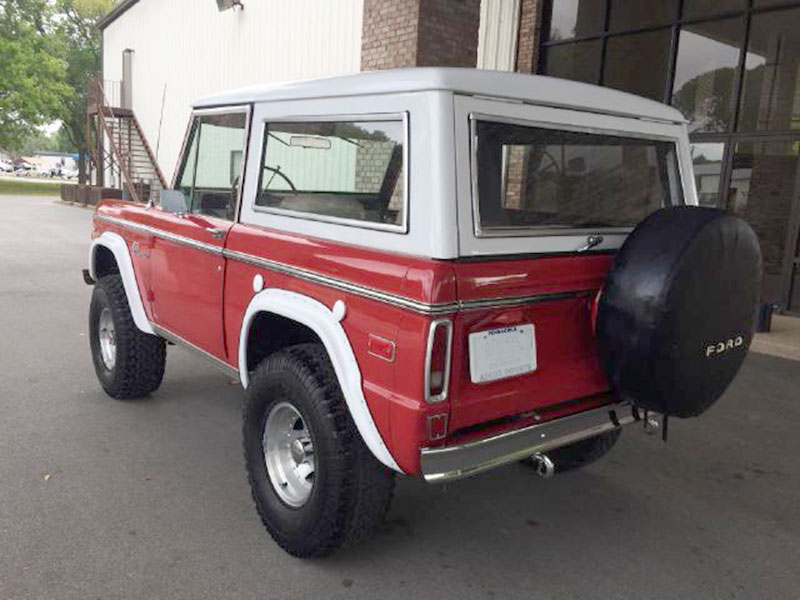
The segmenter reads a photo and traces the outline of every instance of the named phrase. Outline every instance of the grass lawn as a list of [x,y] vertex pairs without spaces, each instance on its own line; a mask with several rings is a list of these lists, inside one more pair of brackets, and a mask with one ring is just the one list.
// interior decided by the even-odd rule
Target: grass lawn
[[58,196],[60,192],[60,188],[58,183],[35,182],[27,181],[23,179],[4,179],[0,178],[0,195],[15,195]]

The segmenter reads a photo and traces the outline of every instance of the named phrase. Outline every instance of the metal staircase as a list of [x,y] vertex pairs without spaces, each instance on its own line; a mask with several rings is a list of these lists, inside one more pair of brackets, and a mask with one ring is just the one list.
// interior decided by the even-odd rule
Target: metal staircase
[[140,203],[158,202],[160,191],[168,186],[138,121],[131,109],[115,106],[108,100],[105,89],[109,82],[93,81],[89,85],[89,102],[87,108],[87,137],[91,162],[90,171],[94,167],[96,184],[103,188],[105,176],[110,173],[123,190],[123,197]]

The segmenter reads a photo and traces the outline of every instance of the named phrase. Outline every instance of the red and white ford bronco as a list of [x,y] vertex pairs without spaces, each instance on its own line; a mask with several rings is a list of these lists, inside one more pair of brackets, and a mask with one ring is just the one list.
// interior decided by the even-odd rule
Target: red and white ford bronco
[[610,450],[625,425],[641,420],[646,429],[665,428],[667,417],[697,416],[719,398],[741,365],[754,331],[762,264],[757,239],[746,223],[722,211],[698,207],[683,116],[668,106],[609,89],[544,77],[463,69],[421,68],[368,73],[219,94],[196,103],[172,187],[147,203],[104,200],[95,213],[87,281],[95,284],[90,310],[91,352],[98,377],[107,394],[123,400],[155,392],[164,374],[167,342],[188,347],[238,378],[247,391],[242,421],[246,466],[257,510],[273,538],[289,553],[303,557],[322,555],[373,532],[389,508],[396,472],[440,483],[524,459],[545,475],[585,464]]

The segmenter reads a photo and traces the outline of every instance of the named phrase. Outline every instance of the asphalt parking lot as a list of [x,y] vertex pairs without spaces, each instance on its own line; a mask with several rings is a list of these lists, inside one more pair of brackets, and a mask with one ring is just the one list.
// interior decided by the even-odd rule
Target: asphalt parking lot
[[537,599],[766,598],[797,600],[800,591],[800,363],[752,353],[734,385],[716,407],[700,419],[671,423],[669,444],[630,429],[607,459],[582,471],[543,481],[518,464],[441,488],[401,479],[387,523],[376,540],[324,560],[300,561],[281,552],[261,526],[251,502],[240,449],[240,388],[186,352],[170,347],[166,377],[160,390],[147,400],[122,403],[103,395],[93,373],[86,334],[90,288],[83,284],[79,270],[86,266],[91,211],[36,197],[20,199],[0,196],[0,535],[0,599],[227,598],[324,599],[343,598],[514,598]]

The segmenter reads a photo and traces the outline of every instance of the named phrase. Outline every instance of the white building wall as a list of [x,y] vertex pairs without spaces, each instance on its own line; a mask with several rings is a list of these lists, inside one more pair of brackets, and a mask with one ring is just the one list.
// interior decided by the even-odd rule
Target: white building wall
[[514,71],[516,63],[517,44],[519,24],[520,0],[481,0],[480,24],[477,54],[477,67],[483,69]]
[[[219,13],[214,0],[140,0],[103,31],[103,78],[108,81],[122,81],[123,51],[132,48],[132,107],[168,181],[172,179],[193,102],[197,98],[228,89],[275,82],[357,72],[360,66],[363,0],[243,0],[244,10],[234,9]],[[485,69],[514,70],[520,0],[482,0],[477,67]],[[162,96],[164,100],[163,120],[160,129]],[[119,89],[110,92],[119,100]]]
[[[105,80],[118,81],[122,79],[123,51],[134,49],[132,73],[132,107],[154,152],[158,144],[158,161],[167,179],[172,177],[194,99],[228,89],[266,83],[358,72],[360,63],[363,0],[243,0],[245,8],[218,12],[215,0],[141,0],[104,30],[103,53],[103,76]],[[165,84],[166,90],[159,145],[159,124]]]

